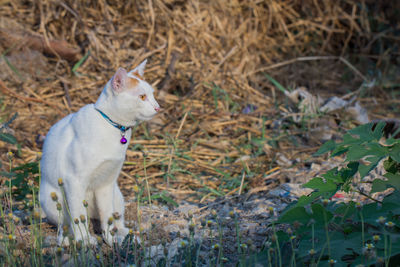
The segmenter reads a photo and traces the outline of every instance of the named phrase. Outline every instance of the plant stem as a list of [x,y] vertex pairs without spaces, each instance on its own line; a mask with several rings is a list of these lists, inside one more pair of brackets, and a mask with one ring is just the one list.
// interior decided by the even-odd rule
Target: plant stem
[[273,220],[272,224],[273,230],[273,235],[274,235],[277,248],[277,252],[279,260],[279,267],[282,267],[282,261],[280,248],[279,243],[278,236],[276,234],[275,224]]
[[331,252],[330,245],[329,230],[327,218],[326,211],[325,208],[323,213],[324,215],[325,227],[326,235],[328,250],[329,259],[331,259]]
[[364,226],[365,228],[364,224],[364,220],[363,216],[362,211],[359,212],[361,220],[362,232],[362,247],[364,247],[365,243],[365,239],[364,235],[365,231]]
[[146,186],[148,195],[148,199],[150,207],[152,206],[151,197],[148,181],[146,166],[146,156],[143,157],[144,163],[144,171]]
[[296,267],[295,250],[294,245],[293,242],[293,241],[290,237],[290,241],[292,250],[291,267],[292,266]]
[[270,248],[268,248],[267,253],[268,257],[268,261],[269,267],[272,267],[272,261],[270,252]]
[[361,191],[354,189],[353,190],[353,191],[366,197],[369,199],[374,201],[375,202],[382,204],[383,202],[379,200],[374,198],[367,194]]

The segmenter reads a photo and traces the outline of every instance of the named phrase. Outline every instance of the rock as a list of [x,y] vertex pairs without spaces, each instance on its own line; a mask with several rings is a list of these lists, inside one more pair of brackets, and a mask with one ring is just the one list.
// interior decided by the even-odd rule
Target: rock
[[277,188],[272,190],[267,194],[270,197],[288,197],[290,193],[289,191],[285,190],[280,187]]
[[247,236],[251,236],[255,234],[258,226],[260,225],[257,223],[252,222],[248,222],[246,223],[242,223],[240,226],[242,230],[243,231],[247,231]]
[[56,236],[48,235],[44,238],[43,242],[44,244],[44,246],[51,247],[56,246],[57,244],[57,238]]
[[164,247],[161,245],[156,245],[148,248],[146,248],[146,254],[150,256],[150,262],[144,261],[143,263],[144,265],[142,266],[149,266],[148,264],[150,264],[150,266],[156,266],[159,261],[165,257],[164,252]]
[[293,164],[293,162],[286,157],[286,156],[281,153],[277,153],[276,155],[277,159],[276,161],[279,166],[288,167],[292,166]]
[[288,183],[281,185],[281,187],[282,189],[299,198],[299,197],[310,194],[313,190],[309,188],[303,188],[301,184]]
[[328,112],[343,108],[349,104],[349,102],[338,97],[334,96],[326,100],[324,104],[320,109],[323,112]]
[[183,213],[187,218],[189,214],[189,212],[193,212],[198,209],[198,207],[197,205],[193,205],[186,203],[184,203],[174,210],[173,213],[176,215],[180,213]]
[[357,101],[354,106],[346,108],[346,110],[358,123],[363,124],[367,123],[370,121],[368,115],[367,110],[360,105],[358,101]]

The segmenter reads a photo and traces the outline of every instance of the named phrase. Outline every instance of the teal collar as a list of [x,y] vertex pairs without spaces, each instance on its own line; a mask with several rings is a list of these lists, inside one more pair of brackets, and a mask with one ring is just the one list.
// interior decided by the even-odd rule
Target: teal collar
[[117,123],[112,120],[105,114],[100,110],[96,108],[95,108],[111,125],[118,129],[122,132],[125,132],[131,128],[131,127],[124,126]]
[[95,108],[103,117],[104,118],[113,126],[121,131],[121,138],[120,142],[121,144],[125,144],[127,143],[127,139],[125,137],[125,132],[131,128],[133,128],[129,126],[129,127],[121,125],[117,123],[112,120],[105,114],[100,110],[96,108]]

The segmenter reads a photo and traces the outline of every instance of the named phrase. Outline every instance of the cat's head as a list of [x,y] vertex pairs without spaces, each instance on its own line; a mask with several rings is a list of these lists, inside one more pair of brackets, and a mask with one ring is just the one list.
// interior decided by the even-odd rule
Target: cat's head
[[160,107],[154,96],[154,90],[151,85],[144,80],[144,72],[147,60],[145,60],[134,69],[128,73],[124,68],[119,68],[107,85],[96,104],[97,107],[101,109],[115,121],[121,124],[129,126],[134,124],[139,121],[149,120],[160,111]]

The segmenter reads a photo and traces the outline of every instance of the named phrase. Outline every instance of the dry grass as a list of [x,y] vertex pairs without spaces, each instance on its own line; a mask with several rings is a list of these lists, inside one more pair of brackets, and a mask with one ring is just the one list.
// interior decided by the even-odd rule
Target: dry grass
[[[21,146],[22,155],[17,162],[30,162],[39,159],[41,148],[37,140],[38,135],[45,135],[51,125],[69,113],[76,111],[85,104],[96,101],[102,87],[119,66],[130,69],[147,57],[149,61],[146,78],[157,90],[157,97],[164,111],[154,120],[137,128],[131,145],[140,145],[141,149],[129,150],[121,181],[125,184],[125,194],[132,194],[130,188],[144,180],[144,151],[150,188],[169,191],[177,199],[194,195],[194,199],[204,201],[216,195],[210,191],[198,191],[207,187],[226,194],[233,194],[239,191],[244,169],[255,174],[245,184],[254,187],[265,185],[265,173],[274,168],[274,151],[292,151],[293,145],[287,142],[281,142],[277,148],[266,146],[260,148],[265,152],[255,155],[253,140],[262,136],[266,139],[277,138],[271,126],[282,108],[275,99],[279,94],[262,73],[267,70],[279,76],[282,83],[289,86],[307,85],[313,89],[334,88],[339,85],[344,63],[333,60],[315,63],[309,65],[287,64],[282,73],[280,62],[300,56],[323,55],[348,56],[349,51],[357,51],[361,54],[371,55],[374,43],[382,39],[399,40],[389,32],[374,33],[367,12],[368,1],[299,1],[295,0],[237,1],[172,1],[149,0],[127,1],[25,1],[9,0],[0,2],[0,37],[2,54],[0,80],[2,99],[1,118],[5,121],[18,111],[18,118],[10,125]],[[383,12],[385,8],[384,3],[376,14],[377,20],[391,21],[391,14]],[[72,69],[75,63],[90,51],[89,57],[74,73]],[[249,105],[258,108],[247,115],[241,111]],[[1,142],[2,152],[18,149]],[[239,183],[228,185],[225,176],[236,179]],[[363,80],[356,75],[349,83],[358,84]],[[380,63],[382,58],[370,57]],[[325,75],[317,71],[331,71]],[[3,165],[8,166],[5,155]],[[307,79],[309,74],[316,79]],[[306,68],[313,69],[304,74]]]

